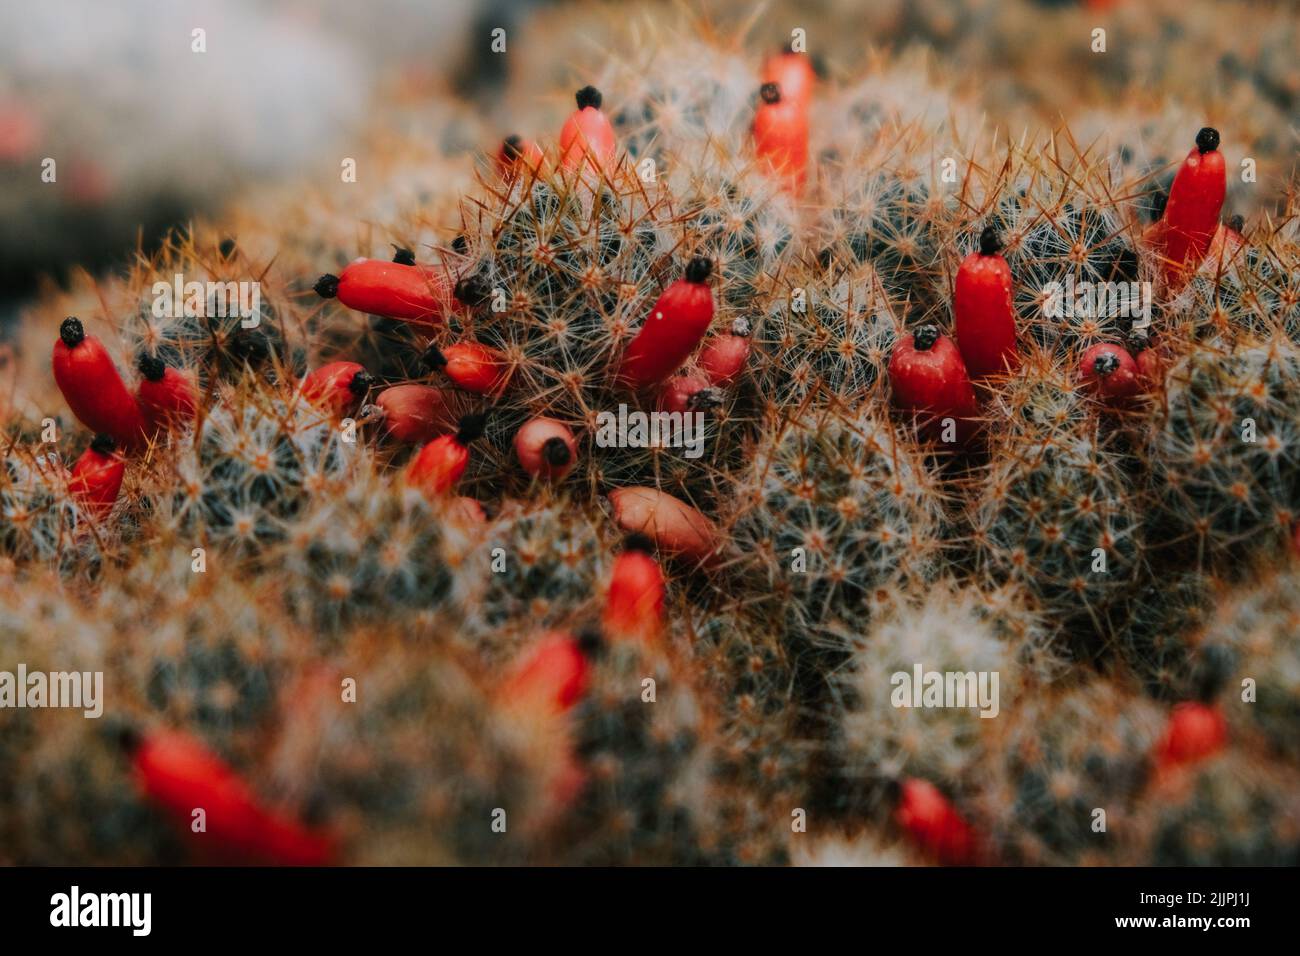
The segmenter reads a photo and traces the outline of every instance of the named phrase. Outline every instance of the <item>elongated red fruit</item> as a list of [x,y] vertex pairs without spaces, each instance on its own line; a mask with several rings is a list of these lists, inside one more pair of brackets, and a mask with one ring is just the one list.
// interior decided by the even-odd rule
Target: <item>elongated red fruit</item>
[[69,491],[88,512],[98,519],[110,511],[118,498],[125,474],[125,461],[115,453],[115,443],[111,436],[100,434],[95,437],[87,450],[80,455],[70,471],[68,486]]
[[517,430],[513,442],[516,455],[521,465],[531,476],[560,481],[572,470],[577,460],[577,445],[571,430],[564,423],[552,418],[538,417],[530,420]]
[[198,404],[198,389],[192,376],[178,369],[168,366],[159,358],[141,352],[136,363],[143,378],[137,387],[136,397],[147,427],[152,434],[169,427],[182,426],[193,421]]
[[[250,786],[235,771],[193,737],[178,731],[159,731],[145,735],[125,734],[123,742],[132,760],[136,781],[146,797],[157,804],[187,838],[212,858],[228,862],[299,866],[319,866],[330,862],[334,852],[332,840],[325,834],[311,829],[288,816],[263,807]],[[203,810],[204,832],[194,832],[195,810]]]
[[396,441],[407,444],[421,444],[432,440],[439,435],[454,431],[457,426],[456,416],[449,407],[444,390],[416,383],[409,383],[386,388],[376,396],[374,404],[383,414],[383,430],[385,435]]
[[496,158],[497,172],[505,179],[513,178],[525,170],[529,170],[538,175],[544,170],[545,158],[544,153],[536,143],[516,135],[510,135],[503,140]]
[[74,415],[88,428],[95,432],[109,435],[124,449],[132,450],[140,447],[146,439],[145,421],[137,402],[126,386],[106,349],[97,337],[85,333],[82,323],[76,317],[68,317],[61,323],[59,339],[54,344],[52,361],[55,380]]
[[673,374],[661,385],[657,399],[657,410],[670,413],[707,412],[722,405],[722,394],[703,373],[696,371]]
[[793,52],[788,43],[785,49],[768,57],[764,62],[760,78],[764,84],[772,83],[777,85],[783,97],[805,108],[810,104],[817,79],[817,70],[811,56],[806,53]]
[[504,391],[509,382],[511,370],[509,362],[501,352],[478,342],[466,341],[441,349],[432,344],[426,349],[421,362],[432,371],[439,371],[459,387],[476,394],[497,395]]
[[576,636],[566,631],[553,631],[545,634],[516,660],[498,691],[500,697],[512,706],[528,709],[536,708],[543,713],[558,714],[569,711],[580,699],[590,684],[590,656],[596,652],[600,643],[599,635],[588,631]]
[[651,539],[663,554],[705,563],[718,554],[721,542],[719,531],[712,521],[696,509],[669,494],[650,487],[630,487],[612,490],[608,495],[616,522],[624,531],[642,533]]
[[336,417],[346,416],[356,408],[374,382],[373,377],[358,363],[347,361],[335,361],[322,366],[307,375],[302,383],[302,395],[308,401]]
[[1142,373],[1136,361],[1126,349],[1118,345],[1106,343],[1092,346],[1084,352],[1080,362],[1079,375],[1081,382],[1101,398],[1109,400],[1123,400],[1139,394],[1143,389]]
[[452,490],[466,469],[469,458],[469,444],[481,435],[486,422],[486,416],[480,412],[462,417],[457,433],[439,436],[424,446],[412,460],[406,471],[406,480],[409,485],[421,489],[428,497],[440,497]]
[[699,356],[698,364],[713,385],[724,387],[733,384],[743,370],[751,350],[750,327],[748,320],[742,317],[734,320],[730,332],[715,336],[706,343]]
[[650,387],[663,381],[685,362],[704,336],[713,320],[714,310],[713,296],[708,280],[712,270],[712,261],[696,256],[687,266],[684,277],[675,281],[658,297],[642,327],[624,353],[617,376],[619,383],[625,387],[636,390]]
[[347,307],[368,313],[424,324],[437,324],[453,305],[453,289],[447,274],[438,267],[418,264],[402,250],[398,252],[400,261],[361,258],[352,262],[337,276],[330,274],[322,275],[313,288],[323,298],[337,298]]
[[1195,763],[1222,750],[1226,743],[1228,734],[1226,719],[1218,707],[1197,701],[1187,701],[1175,705],[1163,736],[1156,746],[1154,757],[1159,769],[1169,769]]
[[665,581],[662,569],[653,554],[654,543],[645,535],[633,534],[628,537],[623,550],[614,563],[602,618],[602,626],[606,635],[614,640],[627,640],[652,643],[659,637],[663,624],[665,593]]
[[973,865],[980,861],[981,853],[975,832],[940,791],[928,781],[914,778],[902,780],[895,815],[896,821],[921,849],[941,864],[958,866]]
[[1009,266],[1001,253],[1001,239],[991,225],[982,231],[979,250],[968,255],[959,266],[954,291],[955,337],[969,377],[974,381],[996,374],[1004,374],[1018,367],[1019,359],[1016,347],[1016,327],[1012,296],[1012,278]]
[[895,406],[916,416],[926,430],[938,430],[947,417],[955,420],[958,438],[963,441],[973,430],[972,420],[978,412],[977,401],[960,354],[954,344],[933,325],[925,325],[900,340],[891,355],[888,368],[893,402]]
[[603,98],[600,91],[590,85],[577,91],[575,96],[577,108],[568,118],[562,128],[559,140],[562,168],[573,170],[581,167],[584,161],[598,172],[604,171],[614,158],[616,151],[616,139],[611,123],[601,110]]
[[764,83],[760,90],[760,100],[753,122],[753,135],[756,153],[763,167],[774,176],[782,180],[787,192],[798,193],[802,188],[806,178],[808,158],[809,128],[806,104],[784,97],[776,83]]
[[1176,285],[1203,260],[1217,228],[1226,190],[1226,169],[1224,157],[1218,149],[1221,137],[1216,129],[1206,127],[1197,134],[1195,147],[1189,152],[1173,181],[1164,215],[1164,267],[1166,281]]

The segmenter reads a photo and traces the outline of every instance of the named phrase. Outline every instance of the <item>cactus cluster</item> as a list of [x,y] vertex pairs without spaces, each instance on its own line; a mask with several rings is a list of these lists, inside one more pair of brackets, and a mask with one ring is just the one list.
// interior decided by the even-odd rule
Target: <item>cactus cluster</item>
[[[980,2],[899,4],[889,41],[920,38],[953,57],[952,75],[931,74],[913,52],[860,57],[831,40],[827,68],[752,35],[627,24],[593,10],[587,25],[611,50],[567,106],[558,143],[532,125],[485,131],[476,155],[433,158],[418,136],[382,131],[383,160],[353,194],[289,186],[186,229],[115,275],[77,277],[29,305],[14,336],[13,387],[0,393],[0,666],[103,674],[103,721],[58,709],[0,709],[0,862],[240,862],[644,864],[1279,863],[1297,858],[1297,522],[1300,515],[1300,270],[1295,183],[1275,189],[1273,215],[1243,200],[1237,183],[1202,218],[1194,262],[1171,262],[1165,209],[1187,216],[1173,156],[1218,154],[1219,133],[1177,103],[1086,102],[1079,123],[1141,113],[1128,135],[1092,142],[1062,126],[1008,137],[1008,91],[959,81],[989,67],[966,30],[1023,39],[1023,29]],[[218,820],[197,840],[150,784],[150,765],[181,747],[246,783],[246,829]],[[1066,284],[1146,284],[1151,316],[1051,312],[1049,289]],[[129,413],[173,369],[194,387],[171,412],[104,440],[94,404],[111,390]],[[608,433],[609,420],[699,421],[695,444]],[[258,282],[256,315],[217,315],[206,283]],[[1272,56],[1251,72],[1273,115],[1293,107]],[[177,275],[204,288],[192,311],[157,306]],[[992,368],[972,360],[982,331],[1014,340]],[[1258,136],[1224,125],[1227,169]],[[84,318],[86,338],[58,336],[68,315]],[[100,476],[103,463],[126,470],[120,486]],[[948,701],[956,686],[993,699]],[[650,43],[649,62],[617,54]],[[1078,11],[1036,12],[1058,26]]]

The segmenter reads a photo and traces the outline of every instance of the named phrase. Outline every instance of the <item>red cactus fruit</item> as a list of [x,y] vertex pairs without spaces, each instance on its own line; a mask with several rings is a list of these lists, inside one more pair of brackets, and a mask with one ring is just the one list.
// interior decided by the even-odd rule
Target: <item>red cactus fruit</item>
[[708,283],[713,263],[707,258],[695,257],[688,264],[683,278],[676,280],[658,297],[642,327],[625,351],[617,375],[620,384],[634,390],[651,387],[663,381],[685,362],[707,332],[714,315],[713,293]]
[[448,276],[438,267],[416,264],[412,256],[401,250],[396,261],[361,258],[352,262],[338,276],[327,274],[320,277],[313,289],[323,298],[338,298],[345,306],[359,311],[422,324],[437,324],[452,306],[453,292]]
[[795,195],[801,190],[806,179],[808,159],[809,127],[806,104],[784,96],[778,84],[768,82],[762,85],[752,128],[756,154],[767,171],[782,180],[787,191]]
[[1000,252],[1002,245],[996,230],[990,226],[983,229],[978,250],[968,255],[959,266],[954,291],[955,337],[969,376],[973,381],[1014,370],[1019,365],[1015,318],[1012,296],[1012,278],[1009,266]]
[[682,413],[701,411],[707,411],[720,405],[722,400],[720,392],[712,386],[709,379],[701,372],[684,372],[669,377],[661,386],[657,398],[658,411]]
[[578,90],[575,96],[577,108],[568,118],[562,128],[560,135],[561,164],[565,169],[572,170],[580,168],[585,160],[597,172],[603,172],[616,155],[616,138],[610,121],[601,110],[602,98],[600,91],[590,85]]
[[566,631],[554,631],[545,634],[516,660],[498,690],[498,695],[509,707],[559,715],[570,710],[580,699],[590,685],[590,656],[599,644],[599,637],[588,632],[576,636]]
[[441,497],[451,490],[463,474],[468,464],[470,443],[481,436],[487,417],[480,412],[463,417],[456,433],[441,436],[426,444],[412,460],[406,471],[406,480],[409,485],[420,489],[431,498]]
[[653,542],[644,535],[635,534],[628,537],[623,551],[614,563],[602,618],[603,631],[613,640],[639,641],[648,644],[656,641],[662,630],[664,613],[665,583],[663,572],[653,553]]
[[721,387],[729,386],[737,379],[744,368],[751,350],[750,323],[742,317],[734,320],[730,332],[715,336],[706,342],[697,363],[713,385]]
[[521,465],[531,476],[560,481],[572,470],[577,460],[577,445],[571,430],[563,423],[555,419],[544,417],[536,417],[527,422],[516,431],[513,443],[516,455]]
[[788,48],[768,56],[763,63],[760,80],[765,84],[776,84],[784,98],[806,109],[810,103],[817,79],[817,73],[812,57],[805,53],[795,52]]
[[95,336],[86,334],[82,324],[76,317],[67,317],[61,325],[59,337],[53,348],[53,372],[57,384],[74,415],[88,428],[97,433],[108,434],[123,449],[135,450],[145,443],[146,429],[144,417],[135,398],[129,391],[102,342]]
[[503,140],[496,156],[496,169],[503,179],[511,179],[524,170],[530,170],[538,176],[543,172],[545,161],[544,153],[534,141],[525,139],[517,135],[510,135]]
[[902,781],[894,818],[921,849],[941,864],[958,866],[973,865],[979,862],[980,854],[975,832],[940,791],[933,784],[921,779],[910,778]]
[[694,508],[669,494],[650,487],[629,487],[613,490],[609,494],[615,521],[625,532],[641,532],[653,541],[662,554],[703,563],[715,557],[720,549],[720,534],[713,522]]
[[167,365],[160,359],[142,352],[138,357],[137,366],[143,377],[137,388],[137,401],[147,427],[152,434],[169,427],[183,425],[192,421],[198,406],[198,390],[192,375]]
[[423,365],[432,371],[439,371],[459,387],[467,391],[483,395],[499,395],[508,385],[511,370],[508,360],[501,352],[473,341],[465,341],[440,350],[436,345],[431,344],[426,350],[422,358]]
[[1164,734],[1156,746],[1154,756],[1157,767],[1162,770],[1185,766],[1198,762],[1222,750],[1226,743],[1228,734],[1226,718],[1217,706],[1197,701],[1185,701],[1174,706]]
[[1142,370],[1131,354],[1121,346],[1109,343],[1102,343],[1089,348],[1083,353],[1078,372],[1080,380],[1087,388],[1103,399],[1111,401],[1121,401],[1139,394],[1144,387]]
[[305,400],[336,417],[342,418],[355,410],[374,382],[373,377],[358,363],[347,361],[335,361],[324,365],[309,373],[303,380],[301,392]]
[[920,417],[926,430],[937,430],[946,418],[955,419],[958,439],[964,441],[973,429],[972,421],[978,410],[976,398],[960,354],[951,340],[940,333],[936,325],[925,325],[900,340],[891,355],[888,367],[893,402],[896,407]]
[[87,511],[97,518],[101,518],[111,510],[119,495],[125,472],[125,461],[115,453],[115,443],[111,436],[101,433],[95,437],[87,450],[80,455],[70,471],[68,486],[69,491]]
[[418,444],[430,441],[439,435],[454,431],[457,426],[455,415],[449,407],[443,390],[418,383],[410,383],[388,387],[376,395],[375,404],[382,412],[384,433],[393,440],[408,444]]
[[1217,150],[1221,139],[1217,130],[1207,127],[1198,132],[1195,146],[1188,154],[1173,181],[1164,215],[1164,272],[1166,281],[1172,285],[1178,285],[1204,258],[1217,228],[1226,190],[1226,169],[1223,154]]
[[[160,731],[141,736],[127,733],[123,742],[131,758],[137,783],[147,798],[157,804],[187,838],[208,857],[225,862],[312,866],[328,864],[334,856],[333,840],[327,835],[307,827],[288,816],[264,807],[246,781],[196,739],[180,731]],[[194,810],[203,810],[206,830],[194,832]]]

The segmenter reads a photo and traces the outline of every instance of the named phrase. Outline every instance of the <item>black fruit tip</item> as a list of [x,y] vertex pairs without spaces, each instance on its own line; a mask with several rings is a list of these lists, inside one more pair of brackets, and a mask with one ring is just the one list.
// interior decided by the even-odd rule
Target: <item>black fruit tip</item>
[[126,755],[131,756],[138,750],[143,741],[142,736],[136,728],[130,724],[124,721],[116,726],[109,728],[111,734],[114,741]]
[[1228,228],[1238,233],[1242,232],[1244,228],[1244,216],[1237,214],[1229,218],[1227,222]]
[[234,239],[227,237],[220,241],[218,249],[220,254],[224,259],[229,259],[233,257],[237,247]]
[[578,90],[575,95],[577,107],[580,110],[590,107],[597,109],[601,108],[603,100],[601,92],[593,86],[589,85]]
[[763,103],[770,105],[775,105],[781,101],[781,94],[779,85],[773,82],[763,83],[760,88],[759,95]]
[[486,411],[468,414],[461,418],[456,436],[456,441],[462,445],[467,445],[482,436],[486,426],[488,415]]
[[358,397],[364,396],[369,389],[375,384],[375,377],[363,369],[355,373],[348,387],[350,392],[354,395]]
[[476,307],[481,305],[491,296],[491,289],[486,279],[480,274],[475,274],[459,280],[452,291],[457,300],[470,307]]
[[392,260],[395,263],[410,266],[416,265],[416,258],[414,252],[410,249],[394,245],[394,254]]
[[446,367],[447,363],[445,356],[435,344],[431,343],[422,355],[420,360],[422,366],[430,371],[437,371]]
[[152,356],[142,351],[137,358],[137,367],[141,374],[150,382],[159,382],[165,377],[166,365],[158,356]]
[[1198,150],[1201,154],[1216,150],[1220,143],[1220,135],[1216,128],[1206,127],[1200,130],[1196,137],[1195,143]]
[[702,388],[690,396],[687,401],[687,409],[691,411],[706,411],[715,409],[721,406],[723,401],[722,393],[717,388]]
[[984,256],[990,256],[998,254],[1003,247],[1001,239],[996,229],[992,226],[986,226],[983,230],[980,236],[979,245],[980,254]]
[[517,160],[522,154],[523,141],[521,136],[513,134],[504,139],[502,143],[501,149],[503,157],[510,161]]
[[576,642],[579,650],[586,658],[596,658],[602,655],[605,649],[605,640],[599,629],[593,626],[582,628],[576,635]]
[[314,291],[322,298],[334,298],[337,294],[339,283],[339,278],[332,274],[324,274],[318,280],[313,287]]
[[710,259],[702,257],[694,257],[688,264],[685,271],[685,277],[688,282],[699,284],[707,281],[713,271],[713,264]]
[[567,443],[563,438],[556,436],[545,441],[542,447],[542,454],[546,461],[553,467],[562,467],[570,463],[572,459],[572,454]]
[[90,445],[91,450],[101,455],[109,455],[113,453],[116,448],[116,442],[110,435],[101,433],[95,435]]
[[641,552],[653,556],[656,552],[656,548],[655,543],[651,537],[642,533],[635,532],[628,535],[624,542],[624,552]]
[[70,316],[64,319],[60,326],[59,336],[67,348],[74,348],[84,340],[85,336],[84,327],[78,318]]
[[913,336],[913,346],[915,350],[924,352],[929,350],[937,341],[940,335],[940,332],[937,326],[932,324],[927,324],[916,329]]
[[1094,371],[1103,378],[1108,376],[1120,368],[1120,358],[1113,352],[1106,352],[1099,355],[1095,358],[1093,363]]
[[740,337],[746,338],[750,336],[752,331],[750,322],[745,317],[739,317],[732,322],[731,334]]

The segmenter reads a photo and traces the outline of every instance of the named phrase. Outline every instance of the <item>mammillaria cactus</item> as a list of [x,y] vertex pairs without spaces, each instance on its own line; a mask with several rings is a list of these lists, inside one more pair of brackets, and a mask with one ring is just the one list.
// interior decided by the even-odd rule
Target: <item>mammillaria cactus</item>
[[[1297,693],[1295,530],[1300,511],[1300,288],[1294,180],[1279,174],[1283,117],[1295,107],[1278,56],[1213,65],[1242,32],[1173,34],[1149,64],[1123,49],[1115,71],[1153,85],[1124,96],[1052,31],[1083,31],[1078,10],[1034,10],[1033,26],[982,1],[819,13],[815,54],[783,29],[791,4],[743,19],[729,3],[714,23],[656,10],[652,23],[615,13],[552,5],[509,43],[529,51],[491,104],[413,88],[377,103],[360,164],[243,195],[229,213],[174,229],[122,267],[43,291],[24,308],[0,362],[0,665],[103,674],[103,724],[50,709],[0,709],[0,861],[25,863],[986,864],[1278,863],[1294,861]],[[218,791],[240,811],[201,836],[180,825],[184,800]],[[1071,289],[1124,286],[1130,309],[1070,309]],[[1172,0],[1145,20],[1131,6],[1108,14],[1138,33],[1181,20]],[[861,19],[878,28],[881,51],[917,38],[944,54],[861,52]],[[1226,102],[1174,52],[1234,81]],[[1063,61],[1083,79],[1058,111]],[[1258,183],[1237,175],[1258,154]]]

